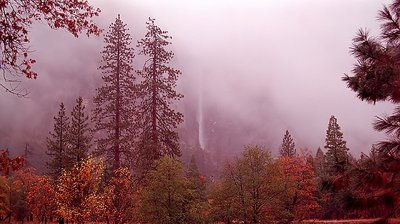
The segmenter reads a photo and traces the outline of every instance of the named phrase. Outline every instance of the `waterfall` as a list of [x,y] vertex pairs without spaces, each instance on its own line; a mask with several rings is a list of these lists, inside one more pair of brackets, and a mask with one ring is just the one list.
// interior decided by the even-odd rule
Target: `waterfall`
[[198,134],[198,138],[201,149],[205,149],[204,134],[204,126],[203,107],[203,87],[202,89],[203,81],[202,83],[203,77],[201,76],[200,78],[198,90],[198,102],[197,113],[198,129],[199,127]]

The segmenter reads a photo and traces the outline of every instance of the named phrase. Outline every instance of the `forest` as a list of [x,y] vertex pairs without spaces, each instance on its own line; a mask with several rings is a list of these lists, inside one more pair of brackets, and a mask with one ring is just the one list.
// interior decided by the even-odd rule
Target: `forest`
[[[315,150],[296,142],[289,125],[278,140],[280,147],[249,141],[240,146],[234,134],[236,122],[225,123],[212,117],[221,116],[208,107],[209,114],[199,112],[195,120],[190,112],[196,110],[193,104],[203,105],[202,98],[186,107],[179,104],[186,100],[178,81],[186,74],[179,69],[173,46],[173,33],[164,29],[164,23],[150,16],[143,25],[144,33],[135,42],[128,24],[123,21],[124,15],[116,13],[108,28],[101,27],[96,19],[102,18],[102,10],[86,0],[59,1],[55,0],[0,0],[1,95],[12,100],[29,99],[31,89],[26,89],[22,84],[31,81],[40,82],[41,73],[34,67],[47,61],[36,61],[37,53],[31,50],[31,27],[39,21],[53,30],[62,30],[79,39],[86,34],[89,42],[94,38],[101,38],[102,48],[95,57],[99,58],[95,76],[99,78],[94,85],[83,83],[87,92],[83,94],[73,88],[67,91],[77,95],[73,101],[56,97],[57,104],[46,102],[57,112],[50,115],[51,124],[38,124],[51,129],[37,140],[45,142],[42,149],[35,143],[31,145],[22,136],[19,142],[8,144],[9,140],[1,135],[7,132],[0,124],[0,148],[0,172],[0,223],[126,223],[171,224],[242,223],[246,224],[273,223],[327,223],[337,221],[341,223],[399,223],[400,209],[400,150],[400,76],[399,72],[400,38],[400,0],[393,0],[377,12],[380,33],[373,37],[366,28],[356,31],[349,50],[354,64],[350,73],[336,76],[361,102],[373,104],[385,102],[395,107],[391,115],[376,115],[372,124],[373,129],[386,137],[358,154],[351,151],[337,116],[328,114],[323,145]],[[257,139],[246,125],[240,134],[248,139]],[[18,150],[9,145],[26,145]],[[40,159],[31,155],[41,150]],[[7,104],[2,102],[0,112],[6,109]],[[236,145],[231,149],[224,142]],[[73,82],[72,78],[61,82]],[[37,133],[44,127],[37,127]]]

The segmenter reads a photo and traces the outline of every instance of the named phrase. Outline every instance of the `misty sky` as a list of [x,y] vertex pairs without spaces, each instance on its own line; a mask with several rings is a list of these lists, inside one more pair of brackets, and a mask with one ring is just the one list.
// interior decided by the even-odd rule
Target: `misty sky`
[[[298,147],[307,147],[314,151],[319,146],[323,147],[329,118],[332,114],[337,117],[352,153],[357,156],[361,151],[368,152],[372,143],[385,139],[384,135],[374,132],[371,123],[376,115],[391,113],[393,105],[386,103],[368,104],[357,99],[355,93],[350,91],[341,79],[344,73],[350,73],[355,60],[349,53],[352,39],[359,28],[368,28],[372,34],[379,34],[379,24],[376,19],[377,11],[390,1],[367,0],[266,0],[262,1],[226,0],[92,0],[91,4],[102,9],[101,17],[95,20],[106,30],[119,13],[124,22],[128,24],[133,40],[132,47],[145,33],[145,23],[149,16],[156,19],[156,23],[173,37],[170,49],[176,54],[172,64],[183,72],[178,87],[185,97],[180,104],[190,101],[194,104],[216,108],[234,122],[248,124],[256,136],[266,136],[262,141],[258,138],[242,144],[265,144],[272,148],[277,148],[281,142],[285,130],[289,129]],[[31,47],[38,62],[34,67],[39,74],[38,80],[27,80],[23,83],[31,92],[28,98],[18,98],[2,92],[0,96],[0,147],[10,147],[18,141],[34,138],[43,143],[53,124],[52,117],[57,113],[59,104],[62,100],[71,108],[75,98],[82,94],[90,101],[99,82],[100,73],[97,69],[103,44],[103,37],[83,37],[76,39],[64,31],[54,31],[41,24],[32,26]],[[142,56],[136,56],[135,67],[140,70]],[[202,104],[197,103],[201,97]]]

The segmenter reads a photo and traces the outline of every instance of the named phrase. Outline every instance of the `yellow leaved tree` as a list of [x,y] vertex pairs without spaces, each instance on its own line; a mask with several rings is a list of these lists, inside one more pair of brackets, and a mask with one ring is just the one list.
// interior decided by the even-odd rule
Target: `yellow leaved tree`
[[104,171],[104,164],[91,158],[89,158],[81,163],[77,164],[70,170],[64,171],[59,180],[56,187],[57,214],[66,220],[80,224],[89,221],[94,221],[100,218],[104,210],[103,200],[99,190],[101,181]]

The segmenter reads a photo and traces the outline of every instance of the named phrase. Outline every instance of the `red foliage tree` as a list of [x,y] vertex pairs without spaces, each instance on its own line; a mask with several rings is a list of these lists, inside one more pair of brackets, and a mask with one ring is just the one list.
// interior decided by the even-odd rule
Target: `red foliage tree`
[[122,168],[118,169],[114,171],[114,175],[104,190],[104,196],[105,216],[107,223],[123,224],[128,223],[132,223],[134,217],[135,199],[134,197],[136,192],[133,187],[133,183],[132,176],[128,168]]
[[19,169],[24,165],[25,159],[22,157],[17,157],[13,159],[10,158],[8,149],[4,150],[1,150],[0,153],[0,174],[4,174],[4,175],[8,176],[11,171],[14,171]]
[[284,183],[285,189],[284,206],[286,211],[290,215],[292,219],[300,220],[306,218],[314,217],[313,215],[317,214],[318,210],[320,207],[317,202],[317,184],[314,172],[311,164],[307,163],[306,158],[301,156],[297,156],[291,157],[284,156],[279,158],[279,164],[280,170],[284,179],[285,179]]
[[32,212],[35,216],[42,223],[47,223],[47,219],[54,215],[56,209],[55,192],[54,188],[49,178],[45,176],[36,176],[35,181],[30,187],[27,194],[27,202]]
[[70,0],[66,1],[50,0],[0,0],[0,58],[0,70],[4,73],[0,81],[0,86],[10,92],[20,96],[26,95],[26,91],[21,90],[17,84],[22,81],[18,78],[22,75],[34,80],[38,74],[32,70],[32,65],[36,61],[29,56],[29,27],[36,21],[45,21],[52,29],[63,29],[78,37],[78,34],[86,30],[87,35],[93,34],[97,35],[101,32],[99,28],[92,20],[93,17],[98,15],[100,11],[89,4],[87,0]]

